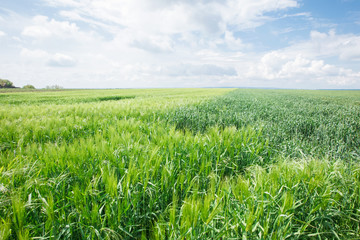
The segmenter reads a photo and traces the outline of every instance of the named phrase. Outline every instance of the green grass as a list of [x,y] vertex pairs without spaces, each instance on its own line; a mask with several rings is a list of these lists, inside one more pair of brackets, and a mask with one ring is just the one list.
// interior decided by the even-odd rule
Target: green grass
[[360,91],[309,91],[209,89],[168,89],[130,90],[94,90],[11,92],[0,93],[0,218],[0,239],[360,239],[360,174],[359,153]]

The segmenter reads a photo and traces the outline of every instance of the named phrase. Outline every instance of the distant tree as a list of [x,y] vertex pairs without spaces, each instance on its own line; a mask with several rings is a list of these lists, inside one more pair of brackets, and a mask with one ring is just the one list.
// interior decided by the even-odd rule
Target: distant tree
[[46,89],[63,89],[63,87],[58,85],[52,85],[50,86],[46,86]]
[[23,89],[34,89],[36,88],[32,85],[28,84],[28,85],[23,86]]
[[11,81],[3,79],[0,79],[0,88],[15,88],[15,87]]

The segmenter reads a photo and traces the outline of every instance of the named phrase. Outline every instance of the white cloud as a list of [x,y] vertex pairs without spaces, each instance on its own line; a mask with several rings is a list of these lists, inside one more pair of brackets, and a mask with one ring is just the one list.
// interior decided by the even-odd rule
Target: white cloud
[[0,37],[7,36],[5,35],[7,34],[2,31],[0,31]]
[[320,83],[326,84],[328,85],[343,86],[359,83],[360,72],[354,72],[353,70],[328,64],[327,64],[322,60],[310,59],[305,57],[300,53],[294,58],[292,53],[287,55],[288,52],[274,51],[264,55],[261,59],[260,64],[256,65],[255,62],[245,77],[256,79],[261,79],[269,81],[274,80],[283,80],[294,81],[294,86],[297,83],[306,82],[311,89],[312,82],[316,86]]
[[225,29],[227,25],[231,25],[239,29],[244,29],[260,25],[267,19],[264,14],[270,12],[299,6],[296,0],[226,0],[222,1],[216,0],[191,1],[185,0],[175,0],[171,1],[157,0],[153,1],[143,0],[124,1],[101,0],[64,1],[62,0],[42,0],[53,6],[58,6],[70,8],[64,14],[71,18],[78,20],[89,17],[105,23],[117,24],[137,31],[141,30],[150,33],[165,33],[170,34],[196,31],[205,34],[212,34],[216,33],[221,34]]
[[[237,69],[239,73],[245,72],[242,78],[270,83],[274,83],[278,86],[289,87],[295,87],[298,85],[302,87],[313,88],[321,88],[321,86],[327,86],[327,88],[346,87],[360,87],[360,68],[353,68],[353,63],[360,60],[360,36],[352,34],[339,35],[333,30],[326,33],[311,30],[309,39],[278,50],[267,52],[257,58],[250,60],[242,70]],[[326,62],[333,62],[332,65]],[[338,59],[334,62],[334,57]]]
[[320,57],[324,58],[333,57],[337,57],[341,60],[348,61],[360,60],[360,36],[352,34],[346,34],[340,35],[336,34],[335,30],[331,30],[327,33],[315,31],[311,31],[310,35],[310,39],[304,42],[298,43],[293,45],[287,49],[288,52],[292,52],[296,53],[299,52],[303,52],[305,56],[312,57]]
[[20,53],[21,57],[32,60],[37,59],[45,59],[49,57],[49,53],[46,52],[46,51],[38,49],[32,50],[25,48],[23,48]]
[[73,36],[73,35],[78,33],[79,29],[75,23],[71,23],[66,21],[57,21],[53,19],[50,20],[47,16],[37,15],[39,16],[35,16],[32,20],[32,25],[30,26],[25,27],[23,31],[22,30],[22,35],[31,37],[36,38],[46,38],[51,36],[55,36],[64,38],[68,38]]
[[23,48],[20,53],[21,59],[25,60],[26,64],[35,66],[39,64],[43,66],[58,67],[72,67],[76,66],[76,60],[72,57],[68,55],[60,53],[51,54],[43,50],[39,49],[35,49],[31,50],[32,49]]
[[171,38],[167,36],[148,36],[140,34],[133,39],[129,44],[134,47],[147,51],[154,53],[167,53],[172,52],[174,51],[173,46],[174,44]]
[[23,30],[22,35],[37,38],[45,38],[51,36],[52,34],[50,30],[42,26],[31,26],[27,27]]
[[78,7],[82,5],[77,1],[75,0],[46,0],[45,2],[51,6],[56,7],[62,6],[73,7]]
[[299,6],[296,0],[282,0],[278,1],[266,0],[259,0],[255,1],[247,0],[242,1],[234,0],[229,0],[227,6],[223,10],[223,15],[227,22],[231,24],[236,25],[240,29],[251,28],[262,24],[269,18],[264,16],[264,13],[291,8],[297,7]]
[[76,60],[70,56],[63,54],[57,53],[51,57],[47,62],[48,66],[55,67],[74,67],[76,64]]
[[176,64],[178,65],[173,65],[165,67],[160,70],[160,73],[165,75],[168,76],[175,76],[173,77],[181,76],[185,77],[190,76],[234,76],[238,75],[234,67],[224,67],[212,64]]
[[216,46],[222,48],[224,48],[224,50],[237,51],[244,49],[250,48],[251,44],[246,44],[239,38],[235,37],[233,32],[226,30],[223,35],[223,37],[213,42],[214,43],[209,45]]

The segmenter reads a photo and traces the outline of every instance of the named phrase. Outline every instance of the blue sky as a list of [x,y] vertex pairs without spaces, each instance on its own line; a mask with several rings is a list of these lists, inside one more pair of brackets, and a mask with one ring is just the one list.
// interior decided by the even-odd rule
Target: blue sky
[[322,89],[360,89],[360,0],[354,0],[154,0],[36,0],[32,1],[18,0],[1,0],[0,8],[0,78],[11,80],[17,86],[32,84],[39,88],[54,84],[69,88],[138,88],[161,87],[260,87]]

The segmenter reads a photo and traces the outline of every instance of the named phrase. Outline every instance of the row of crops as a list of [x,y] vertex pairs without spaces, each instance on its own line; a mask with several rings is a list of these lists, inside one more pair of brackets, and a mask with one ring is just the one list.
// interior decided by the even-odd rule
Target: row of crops
[[47,92],[2,92],[0,114],[0,239],[315,239],[357,239],[360,234],[360,151],[360,117],[359,92],[221,89],[162,89],[156,90],[94,90]]

